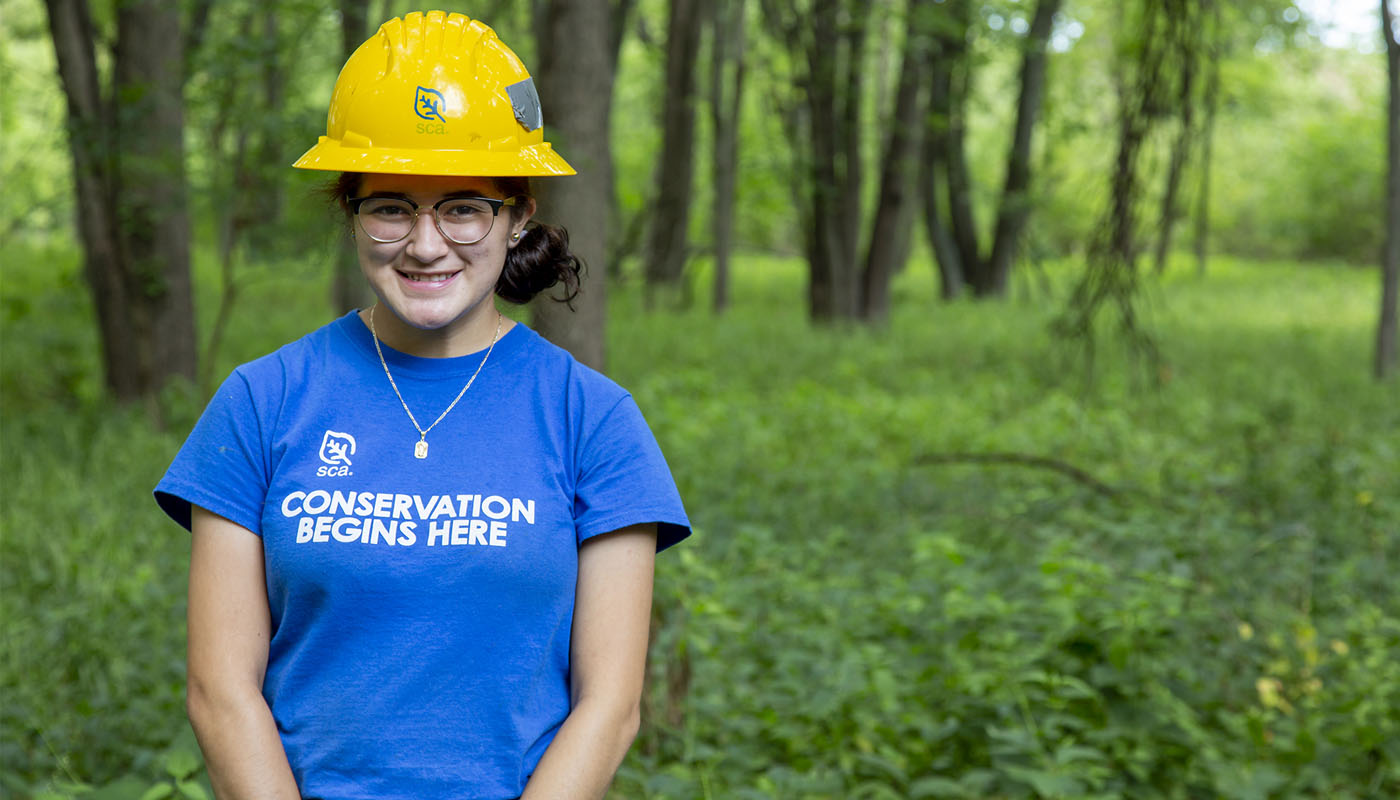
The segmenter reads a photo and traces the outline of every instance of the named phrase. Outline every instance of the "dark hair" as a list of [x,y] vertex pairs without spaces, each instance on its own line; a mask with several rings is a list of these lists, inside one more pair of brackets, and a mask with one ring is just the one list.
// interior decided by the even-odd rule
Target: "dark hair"
[[[568,231],[562,227],[531,221],[522,232],[520,240],[508,250],[504,267],[495,288],[497,297],[514,304],[525,304],[541,293],[562,283],[565,295],[550,298],[570,305],[579,292],[581,278],[587,268],[584,262],[570,251]],[[344,172],[325,191],[348,218],[350,214],[349,199],[357,194],[363,173]],[[506,197],[533,197],[528,177],[497,177],[493,179]],[[525,211],[522,206],[512,206],[509,211],[516,218]]]

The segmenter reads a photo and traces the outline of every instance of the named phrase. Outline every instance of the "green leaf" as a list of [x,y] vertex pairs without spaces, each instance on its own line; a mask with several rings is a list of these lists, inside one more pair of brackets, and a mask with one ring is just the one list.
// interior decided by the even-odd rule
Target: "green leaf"
[[964,798],[969,796],[966,790],[959,782],[939,776],[929,776],[918,779],[909,785],[909,800],[934,800]]

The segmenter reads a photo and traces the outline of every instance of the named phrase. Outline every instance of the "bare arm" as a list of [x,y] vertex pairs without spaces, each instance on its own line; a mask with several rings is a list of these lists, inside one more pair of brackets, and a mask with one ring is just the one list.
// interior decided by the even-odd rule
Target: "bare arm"
[[572,710],[531,776],[522,800],[577,800],[581,798],[602,798],[638,731],[651,606],[657,526],[650,524],[631,527],[589,539],[581,546],[570,656]]
[[260,800],[298,800],[299,794],[270,711],[261,693],[270,639],[270,616],[264,580],[262,540],[247,529],[201,508],[195,506],[189,583],[187,712],[202,749],[212,786],[219,800],[255,799]]

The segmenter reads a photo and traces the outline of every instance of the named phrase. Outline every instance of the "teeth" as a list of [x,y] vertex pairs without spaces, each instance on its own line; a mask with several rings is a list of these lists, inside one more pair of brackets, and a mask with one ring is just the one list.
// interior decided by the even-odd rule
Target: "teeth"
[[414,282],[426,282],[435,283],[447,281],[452,276],[448,274],[430,275],[424,275],[401,273]]

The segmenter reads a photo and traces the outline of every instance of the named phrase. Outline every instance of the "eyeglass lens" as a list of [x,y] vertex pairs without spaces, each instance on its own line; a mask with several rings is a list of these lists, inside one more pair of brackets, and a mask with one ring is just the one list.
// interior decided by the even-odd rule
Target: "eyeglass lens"
[[361,203],[357,216],[364,232],[372,239],[382,242],[393,242],[403,239],[411,233],[419,211],[435,211],[438,228],[447,239],[459,244],[472,244],[486,237],[492,229],[495,217],[491,204],[479,199],[469,198],[457,198],[444,201],[433,209],[416,209],[405,201],[394,198],[371,198]]

